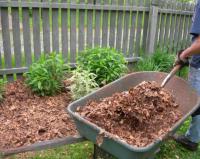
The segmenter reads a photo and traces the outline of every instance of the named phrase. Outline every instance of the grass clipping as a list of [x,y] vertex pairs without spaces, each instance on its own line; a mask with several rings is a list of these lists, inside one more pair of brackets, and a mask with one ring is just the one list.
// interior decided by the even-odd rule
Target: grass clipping
[[167,134],[168,131],[170,131],[174,124],[180,119],[182,115],[177,108],[178,108],[178,104],[176,104],[174,98],[168,91],[161,87],[155,82],[143,82],[136,86],[130,89],[129,91],[115,94],[110,97],[102,99],[100,102],[91,101],[84,107],[78,107],[77,112],[83,117],[93,123],[104,129],[114,135],[120,138],[129,144],[139,147],[144,147],[148,145],[157,139],[162,137]]

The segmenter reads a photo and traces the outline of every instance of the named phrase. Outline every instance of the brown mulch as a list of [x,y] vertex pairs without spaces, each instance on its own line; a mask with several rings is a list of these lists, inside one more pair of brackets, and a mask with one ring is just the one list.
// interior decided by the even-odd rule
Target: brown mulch
[[73,122],[65,111],[66,106],[71,102],[71,95],[67,92],[63,92],[55,96],[51,97],[39,97],[33,94],[30,89],[26,87],[23,80],[17,80],[16,82],[10,83],[6,86],[5,99],[0,105],[0,150],[19,147],[32,144],[36,142],[48,140],[58,138],[65,137],[69,135],[73,135],[77,134],[75,126]]
[[139,147],[144,147],[156,140],[154,139],[162,138],[182,116],[178,109],[178,105],[175,103],[175,99],[168,91],[161,87],[155,82],[143,82],[135,87],[130,89],[128,92],[117,93],[110,97],[103,99],[99,102],[91,101],[84,107],[79,107],[77,111],[80,115],[95,124],[114,135],[120,138],[130,144]]

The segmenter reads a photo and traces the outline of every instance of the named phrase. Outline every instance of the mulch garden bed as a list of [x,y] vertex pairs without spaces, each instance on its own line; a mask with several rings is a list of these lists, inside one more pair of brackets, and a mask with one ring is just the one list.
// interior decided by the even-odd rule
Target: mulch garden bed
[[18,80],[12,83],[7,84],[6,88],[5,97],[4,101],[0,105],[0,150],[19,147],[32,144],[36,142],[58,138],[64,137],[77,134],[76,128],[73,122],[65,111],[66,106],[71,102],[71,95],[67,92],[63,92],[55,96],[51,97],[39,97],[33,94],[30,89],[25,86],[23,78],[22,80]]
[[155,82],[143,82],[136,87],[130,88],[128,92],[117,93],[109,97],[103,99],[99,102],[93,101],[88,102],[86,106],[82,107],[78,107],[77,111],[80,115],[86,119],[102,128],[106,131],[120,138],[130,144],[139,147],[144,147],[148,145],[157,139],[163,137],[173,126],[181,117],[182,115],[178,108],[179,106],[175,102],[174,98],[166,89],[162,88]]

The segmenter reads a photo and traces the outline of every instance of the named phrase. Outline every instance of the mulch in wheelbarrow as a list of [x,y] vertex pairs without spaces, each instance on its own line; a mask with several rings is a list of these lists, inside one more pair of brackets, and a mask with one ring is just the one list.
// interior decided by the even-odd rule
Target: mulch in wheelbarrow
[[94,101],[90,101],[85,107],[78,107],[77,112],[83,117],[91,122],[95,124],[119,138],[120,138],[129,144],[139,147],[144,147],[148,145],[157,139],[163,137],[173,126],[181,117],[182,115],[178,109],[178,104],[176,104],[175,99],[166,89],[162,88],[155,82],[142,82],[142,83],[133,88],[126,92],[116,93],[110,97],[105,98],[98,102]]
[[0,105],[0,150],[19,147],[28,145],[32,144],[36,142],[58,138],[65,137],[71,135],[75,135],[77,132],[74,124],[65,110],[66,106],[71,102],[71,95],[67,92],[63,92],[55,96],[49,97],[39,97],[33,94],[30,89],[26,87],[23,80],[19,80],[12,83],[9,83],[6,87],[5,97],[4,101]]

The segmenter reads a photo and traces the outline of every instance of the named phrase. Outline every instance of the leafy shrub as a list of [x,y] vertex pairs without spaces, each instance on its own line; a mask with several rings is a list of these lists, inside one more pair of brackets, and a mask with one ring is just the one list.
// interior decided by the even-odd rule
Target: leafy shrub
[[115,50],[110,48],[95,48],[93,49],[88,49],[82,52],[78,58],[78,63],[81,68],[85,70],[89,70],[92,73],[96,74],[97,76],[95,79],[99,85],[103,85],[113,81],[120,77],[126,70],[127,69],[126,65],[126,61],[123,55]]
[[5,90],[5,86],[6,82],[2,79],[0,79],[0,101],[4,100],[3,99],[3,97]]
[[163,52],[159,50],[157,50],[152,56],[148,57],[144,57],[144,59],[143,59],[137,63],[136,68],[137,71],[155,71],[168,72],[172,69],[175,58],[175,56],[171,54],[169,54],[165,52]]
[[25,73],[26,81],[27,84],[32,90],[34,92],[41,96],[49,95],[53,95],[58,92],[60,91],[63,86],[62,81],[64,78],[66,71],[67,73],[68,68],[64,63],[64,62],[61,55],[60,54],[52,53],[48,55],[42,55],[39,60],[31,65],[28,73]]
[[98,88],[98,85],[95,80],[96,76],[95,74],[91,73],[87,70],[82,70],[79,68],[75,69],[77,70],[72,71],[72,78],[71,76],[70,80],[72,83],[70,87],[71,93],[74,100],[78,99],[90,93]]

